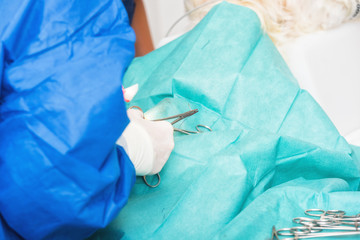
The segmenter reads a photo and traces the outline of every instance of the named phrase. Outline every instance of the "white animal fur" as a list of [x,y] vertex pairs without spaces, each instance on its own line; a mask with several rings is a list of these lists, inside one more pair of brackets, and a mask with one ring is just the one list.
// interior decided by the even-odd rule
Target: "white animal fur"
[[[245,6],[255,11],[260,18],[263,28],[273,40],[275,44],[279,45],[304,34],[320,30],[324,30],[336,27],[346,22],[360,19],[360,12],[354,19],[353,16],[356,12],[359,2],[358,0],[226,0],[229,2]],[[199,21],[216,3],[195,11],[190,17],[195,21]],[[190,10],[208,1],[209,0],[184,0],[186,9]]]

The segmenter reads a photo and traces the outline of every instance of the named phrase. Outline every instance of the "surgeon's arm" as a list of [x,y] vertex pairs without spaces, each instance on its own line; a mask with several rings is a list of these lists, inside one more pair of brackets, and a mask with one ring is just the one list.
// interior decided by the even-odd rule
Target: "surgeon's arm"
[[98,229],[106,226],[120,211],[126,203],[135,180],[135,169],[124,149],[114,144],[129,123],[123,98],[121,80],[134,55],[134,33],[128,24],[126,11],[118,0],[103,1],[99,0],[87,1],[83,0],[66,2],[49,0],[50,1],[8,1],[1,8],[14,14],[2,15],[2,22],[10,24],[0,24],[0,74],[1,90],[0,123],[0,237],[19,236],[18,239],[83,239]]

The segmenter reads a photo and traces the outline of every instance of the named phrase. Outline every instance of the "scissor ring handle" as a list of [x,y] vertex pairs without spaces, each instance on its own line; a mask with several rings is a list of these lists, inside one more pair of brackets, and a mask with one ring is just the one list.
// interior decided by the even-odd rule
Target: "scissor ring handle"
[[137,109],[141,111],[143,114],[143,110],[138,106],[132,106],[128,108],[131,109]]
[[[318,217],[324,216],[326,213],[327,212],[321,209],[307,209],[306,211],[305,209],[305,214],[309,216],[313,216]],[[316,213],[313,213],[314,212]],[[319,213],[321,214],[318,214]]]
[[159,186],[159,185],[161,181],[160,175],[158,172],[156,175],[158,178],[158,182],[154,185],[149,184],[147,181],[146,176],[143,176],[144,183],[148,186],[152,188],[154,188],[158,186]]
[[305,217],[297,217],[293,219],[293,222],[299,224],[306,225],[307,227],[307,224],[316,224],[314,223],[318,220],[314,219]]
[[196,124],[196,129],[198,133],[203,132],[198,128],[202,127],[200,128],[204,128],[210,131],[212,131],[212,129],[208,126],[200,124],[198,124],[197,126]]
[[291,231],[291,228],[283,228],[276,231],[276,232],[278,236],[292,236],[296,235]]
[[292,227],[294,228],[290,228],[290,232],[291,232],[298,235],[305,235],[307,234],[320,232],[323,230],[321,229],[314,229],[311,227]]
[[327,212],[326,210],[326,215],[333,216],[335,216],[340,217],[345,215],[345,211],[339,210],[328,210]]

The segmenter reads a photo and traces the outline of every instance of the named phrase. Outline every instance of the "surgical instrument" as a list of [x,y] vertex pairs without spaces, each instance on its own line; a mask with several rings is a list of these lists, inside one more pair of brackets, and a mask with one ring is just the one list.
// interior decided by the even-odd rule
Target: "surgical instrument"
[[159,119],[153,120],[154,121],[160,121],[172,119],[176,118],[175,119],[173,122],[170,123],[173,125],[181,120],[182,120],[197,113],[198,111],[198,109],[193,109],[195,110],[191,110],[181,114],[179,114],[172,116]]
[[[172,116],[164,118],[153,120],[154,121],[160,121],[172,119],[176,118],[175,120],[170,123],[173,125],[181,120],[182,120],[197,113],[198,111],[198,109],[194,109],[181,114],[179,114]],[[195,126],[196,130],[197,131],[193,131],[176,128],[174,126],[174,131],[175,131],[189,135],[192,134],[197,134],[203,132],[199,129],[202,128],[204,128],[210,131],[212,131],[212,129],[208,126],[200,124],[199,124]]]
[[277,231],[278,236],[292,236],[294,237],[280,239],[283,240],[294,240],[311,238],[330,237],[338,237],[347,236],[360,235],[360,232],[358,231],[339,232],[324,232],[312,233],[304,235],[300,235],[296,233],[294,233],[290,235],[285,235],[281,233],[279,233],[280,230]]
[[302,226],[287,228],[280,229],[276,231],[273,226],[273,231],[272,238],[276,237],[276,239],[279,239],[279,236],[286,236],[292,238],[283,238],[283,240],[291,240],[311,238],[328,237],[344,236],[353,235],[360,235],[360,214],[355,215],[351,216],[345,215],[345,211],[339,210],[331,210],[325,211],[321,209],[309,209],[305,211],[306,215],[319,218],[300,217],[294,218],[293,222],[297,224],[301,224]]
[[344,216],[345,212],[341,210],[331,210],[325,211],[321,209],[307,209],[306,211],[305,209],[305,214],[309,216],[321,217],[326,216]]
[[204,128],[210,131],[212,131],[212,129],[208,126],[200,124],[196,125],[196,130],[198,131],[194,131],[186,130],[182,129],[174,128],[174,131],[180,132],[188,135],[193,134],[197,134],[203,132],[200,129],[200,128]]

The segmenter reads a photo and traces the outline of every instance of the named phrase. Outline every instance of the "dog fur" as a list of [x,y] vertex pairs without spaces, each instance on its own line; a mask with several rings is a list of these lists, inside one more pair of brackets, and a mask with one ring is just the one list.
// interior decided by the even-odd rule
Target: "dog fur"
[[[350,21],[360,20],[360,15],[359,10],[360,4],[360,0],[226,0],[229,2],[248,7],[257,13],[264,29],[272,39],[276,45],[280,45],[290,40],[305,34],[321,30],[325,30],[333,28]],[[212,6],[221,2],[221,0],[213,4],[199,8],[190,15],[193,21],[199,21],[210,10]],[[191,10],[207,2],[209,0],[184,0],[186,9]]]

